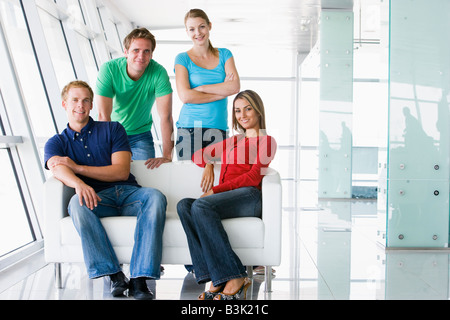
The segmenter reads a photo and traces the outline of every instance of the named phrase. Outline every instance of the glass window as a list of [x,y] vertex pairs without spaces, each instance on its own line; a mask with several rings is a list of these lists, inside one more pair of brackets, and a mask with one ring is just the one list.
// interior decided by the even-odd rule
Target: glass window
[[84,20],[80,5],[79,1],[77,0],[67,0],[68,9],[67,7],[68,14],[70,17],[70,19],[74,19],[84,23]]
[[69,53],[60,21],[45,11],[40,8],[38,8],[41,21],[46,37],[47,42],[58,81],[61,89],[69,82],[77,78],[76,77],[75,73]]
[[320,83],[314,80],[308,81],[305,79],[301,81],[299,113],[299,124],[298,128],[301,138],[302,146],[318,146],[319,142],[319,105],[320,87]]
[[77,33],[77,37],[78,43],[82,56],[84,64],[85,67],[88,75],[88,79],[91,86],[94,87],[95,85],[96,80],[98,71],[96,62],[94,57],[90,40],[81,35]]
[[[295,100],[295,82],[291,81],[257,81],[241,80],[241,90],[245,90],[249,89],[254,91],[259,94],[264,104],[267,132],[277,140],[277,144],[288,146],[293,145],[295,140]],[[234,96],[229,98],[229,126],[231,129],[231,113]]]
[[[93,85],[94,87],[98,71],[97,62],[94,53],[91,40],[87,38],[81,34],[77,32],[77,43],[80,49],[82,57],[88,76],[88,81],[92,87]],[[82,24],[87,25],[85,17],[81,6],[79,0],[69,0],[68,3],[68,11],[71,16],[71,18],[76,20]]]
[[109,46],[113,49],[110,53],[112,59],[117,58],[123,56],[122,39],[119,39],[118,29],[115,23],[111,19],[108,10],[104,7],[99,7],[98,10],[105,36]]
[[386,147],[387,141],[387,103],[388,87],[386,82],[354,82],[354,101],[353,114],[354,118],[353,125],[353,132],[354,134],[353,145],[358,146]]
[[125,24],[121,23],[116,23],[115,26],[118,42],[120,46],[119,47],[120,51],[120,55],[123,55],[124,49],[123,44],[123,40],[129,33],[132,29],[131,27],[127,27]]
[[0,11],[1,17],[4,22],[6,34],[12,55],[26,104],[33,130],[39,141],[44,141],[49,137],[55,134],[56,130],[50,109],[35,58],[28,32],[20,6],[11,2],[0,2],[1,10]]
[[[22,154],[20,159],[16,148],[3,145],[0,149],[0,201],[2,205],[0,212],[0,257],[40,239],[41,235],[36,223],[35,208],[31,199],[36,193],[30,195],[30,191],[41,189],[41,185],[32,184],[35,179],[28,177],[25,182],[22,164],[29,167],[31,161],[27,154]],[[29,120],[36,139],[44,141],[50,136],[55,134],[55,127],[40,75],[27,27],[19,1],[0,1],[0,18],[5,31],[0,36],[5,36],[17,76]],[[9,88],[0,88],[2,90],[0,98],[0,136],[11,136],[14,129],[9,126],[17,125],[18,119],[9,119],[2,97],[10,95]],[[12,82],[11,74],[5,70],[1,76]],[[12,109],[20,107],[7,105]],[[24,140],[30,138],[25,135]],[[38,196],[34,201],[40,200]]]
[[[2,178],[2,183],[0,183],[0,202],[2,205],[2,210],[0,210],[0,257],[35,240],[28,219],[28,215],[22,197],[11,158],[10,149],[0,149],[0,175]],[[0,126],[2,125],[0,117]]]

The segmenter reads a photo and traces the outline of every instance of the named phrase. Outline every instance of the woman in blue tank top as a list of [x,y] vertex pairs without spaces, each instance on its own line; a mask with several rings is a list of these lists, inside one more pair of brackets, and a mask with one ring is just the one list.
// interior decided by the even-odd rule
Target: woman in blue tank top
[[[236,94],[240,91],[240,82],[232,53],[227,49],[213,47],[209,38],[212,25],[206,13],[200,9],[191,9],[185,16],[186,33],[193,42],[193,47],[186,52],[178,54],[175,60],[175,71],[177,91],[183,105],[177,123],[177,134],[176,151],[179,160],[190,160],[195,151],[205,147],[213,142],[217,142],[226,138],[228,126],[227,97]],[[202,186],[204,193],[211,188],[214,181],[213,168],[210,164],[205,169],[202,181]]]

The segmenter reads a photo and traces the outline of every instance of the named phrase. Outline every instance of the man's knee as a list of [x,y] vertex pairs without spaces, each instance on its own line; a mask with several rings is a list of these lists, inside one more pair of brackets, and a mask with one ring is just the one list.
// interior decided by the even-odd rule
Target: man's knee
[[147,208],[150,214],[153,215],[164,218],[166,213],[167,205],[167,199],[165,195],[160,191],[158,189],[150,188],[142,188],[143,194],[144,192],[144,197],[147,201]]
[[153,199],[154,202],[159,206],[164,209],[164,211],[166,210],[167,206],[167,199],[165,195],[160,191],[156,189],[153,189],[152,195]]
[[79,197],[76,193],[70,200],[68,206],[68,212],[74,222],[78,225],[82,225],[87,222],[88,219],[90,214],[92,214],[91,210],[87,208],[84,204],[84,202],[81,206],[80,203]]

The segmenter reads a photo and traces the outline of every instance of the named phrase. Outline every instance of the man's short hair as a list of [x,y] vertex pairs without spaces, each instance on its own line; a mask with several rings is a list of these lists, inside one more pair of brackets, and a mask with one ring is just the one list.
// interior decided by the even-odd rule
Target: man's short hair
[[151,41],[152,45],[152,52],[155,50],[156,46],[156,41],[154,36],[148,29],[144,28],[137,28],[132,31],[124,38],[123,43],[124,46],[127,51],[130,48],[131,42],[136,39],[147,39]]
[[66,100],[69,90],[73,88],[85,88],[89,90],[91,100],[93,100],[94,94],[92,89],[89,85],[89,84],[84,81],[80,80],[76,80],[68,83],[63,89],[61,93],[61,98],[64,102]]

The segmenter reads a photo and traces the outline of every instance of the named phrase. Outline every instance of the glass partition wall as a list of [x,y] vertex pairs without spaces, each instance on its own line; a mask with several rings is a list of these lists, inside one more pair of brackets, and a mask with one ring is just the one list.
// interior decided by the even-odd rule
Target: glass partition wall
[[320,30],[320,97],[319,120],[319,154],[318,193],[319,197],[332,198],[351,198],[352,194],[352,145],[353,99],[353,33],[354,27],[352,11],[344,11],[322,10]]
[[391,2],[389,90],[389,139],[387,217],[387,247],[428,247],[439,248],[448,247],[449,225],[449,116],[450,62],[450,34],[444,30],[450,30],[450,4],[447,0],[419,1],[396,0]]
[[[379,221],[379,242],[389,248],[447,248],[449,235],[449,138],[450,36],[444,31],[450,28],[450,2],[442,0],[427,1],[423,0],[354,2],[353,13],[342,10],[321,10],[320,41],[302,65],[302,102],[300,106],[300,140],[310,142],[309,149],[302,143],[300,177],[310,174],[310,182],[317,176],[317,197],[319,206],[328,206],[329,202],[345,198],[355,201],[359,198],[373,199],[379,203],[374,214]],[[316,172],[313,165],[306,169],[307,151],[317,154]],[[351,207],[343,215],[350,223],[352,216]],[[313,128],[307,135],[302,126]],[[367,27],[368,22],[378,26]]]

